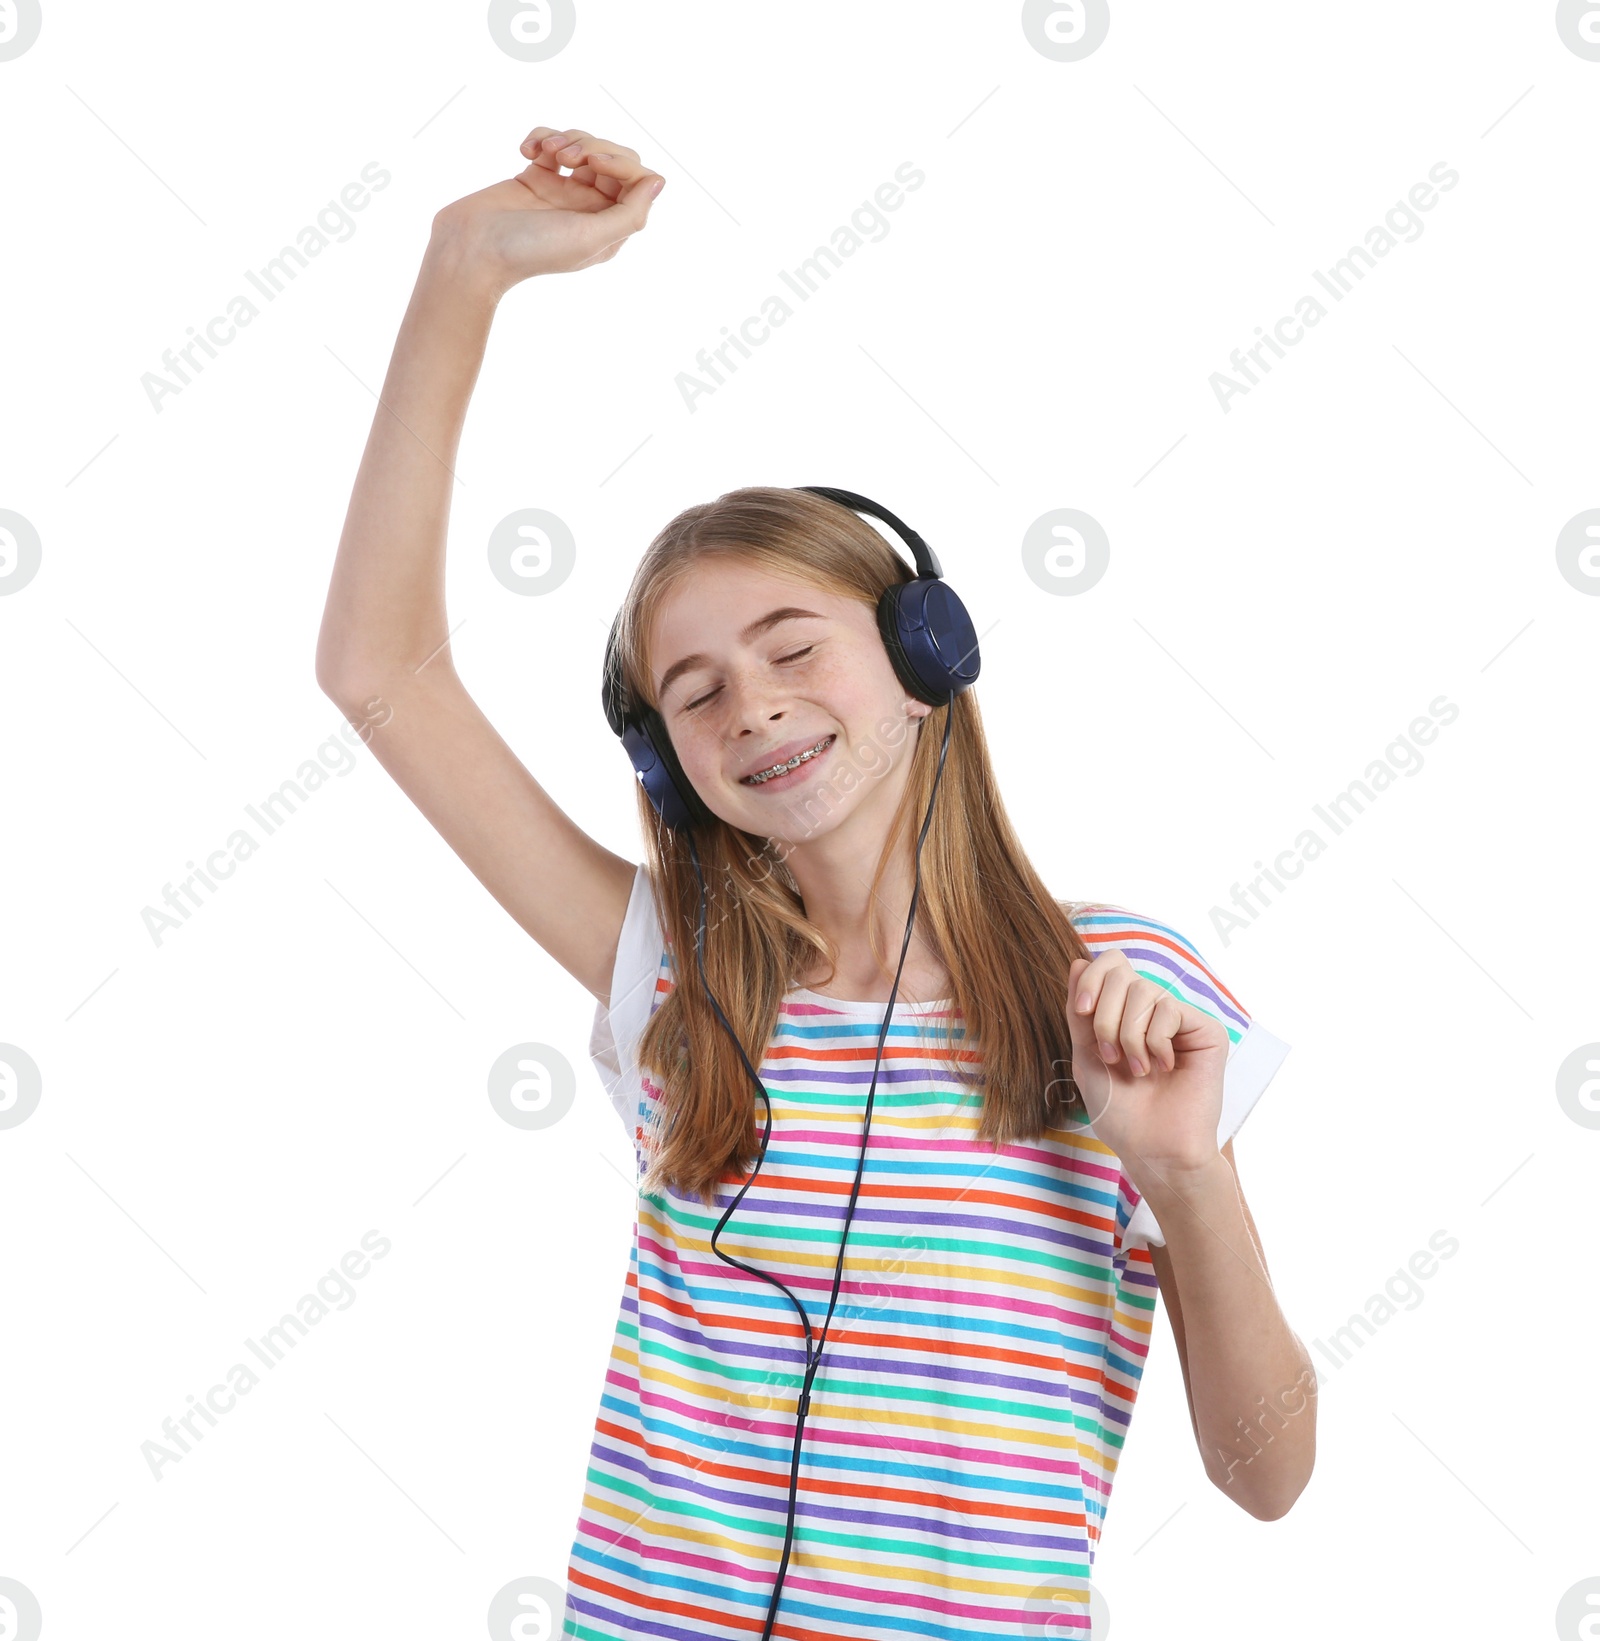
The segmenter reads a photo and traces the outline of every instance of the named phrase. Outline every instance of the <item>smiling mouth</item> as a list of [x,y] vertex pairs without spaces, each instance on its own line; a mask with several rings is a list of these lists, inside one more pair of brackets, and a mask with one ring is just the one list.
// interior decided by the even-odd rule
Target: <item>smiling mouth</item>
[[793,758],[750,777],[741,777],[741,783],[750,786],[759,786],[780,778],[825,752],[836,738],[831,733],[812,747],[798,754]]

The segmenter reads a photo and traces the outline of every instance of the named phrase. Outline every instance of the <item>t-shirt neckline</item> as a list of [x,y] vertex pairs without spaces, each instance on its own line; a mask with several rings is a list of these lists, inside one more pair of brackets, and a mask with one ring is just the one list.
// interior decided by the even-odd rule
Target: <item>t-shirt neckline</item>
[[[848,1000],[826,996],[808,988],[792,988],[786,995],[788,999],[815,1005],[840,1012],[882,1018],[887,1006],[885,1001]],[[894,1011],[896,1017],[905,1012],[918,1011],[930,1012],[953,1007],[954,999],[946,998],[925,1002],[896,1001]]]

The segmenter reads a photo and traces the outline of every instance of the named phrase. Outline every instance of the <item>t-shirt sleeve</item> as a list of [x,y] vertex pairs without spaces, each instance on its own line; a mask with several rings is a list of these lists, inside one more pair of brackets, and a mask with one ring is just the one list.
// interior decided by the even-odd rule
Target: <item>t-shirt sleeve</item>
[[[1076,908],[1071,915],[1093,958],[1109,948],[1123,950],[1135,972],[1224,1023],[1229,1039],[1217,1141],[1219,1148],[1236,1134],[1285,1059],[1292,1047],[1250,1016],[1190,940],[1172,928],[1119,907],[1096,904]],[[1119,1248],[1166,1243],[1154,1215],[1123,1173],[1118,1191]]]
[[630,1142],[638,1146],[641,1085],[636,1052],[652,1011],[665,944],[655,907],[647,868],[641,863],[636,872],[619,940],[611,981],[609,1004],[596,1002],[589,1052]]

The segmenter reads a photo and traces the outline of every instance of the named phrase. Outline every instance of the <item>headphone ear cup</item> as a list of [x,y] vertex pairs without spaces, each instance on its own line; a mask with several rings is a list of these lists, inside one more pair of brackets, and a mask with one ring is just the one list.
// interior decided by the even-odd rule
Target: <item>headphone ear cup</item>
[[877,609],[877,621],[879,632],[897,677],[909,693],[928,704],[935,704],[929,697],[929,693],[911,665],[900,636],[898,610],[901,596],[908,583],[898,583],[886,588],[880,597]]
[[978,678],[981,660],[977,637],[971,618],[959,596],[940,578],[922,577],[885,588],[878,605],[878,626],[895,671],[909,693],[928,704],[939,705],[972,685]]
[[643,708],[635,717],[622,674],[616,644],[620,611],[607,642],[601,693],[602,705],[608,724],[621,741],[645,793],[665,825],[680,833],[709,822],[712,817],[683,773],[661,715],[654,708]]
[[684,832],[709,823],[713,818],[684,773],[660,713],[651,707],[641,711],[641,724],[625,729],[623,741],[648,795],[666,825],[676,831]]

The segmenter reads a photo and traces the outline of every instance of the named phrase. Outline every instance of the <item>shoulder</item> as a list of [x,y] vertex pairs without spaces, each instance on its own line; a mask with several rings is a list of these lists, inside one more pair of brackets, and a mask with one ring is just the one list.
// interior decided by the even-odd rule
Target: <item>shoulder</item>
[[1248,1013],[1199,945],[1188,934],[1171,924],[1115,903],[1061,901],[1092,959],[1110,950],[1121,950],[1136,973],[1180,997],[1183,1001],[1223,1021],[1235,1042],[1251,1025]]

